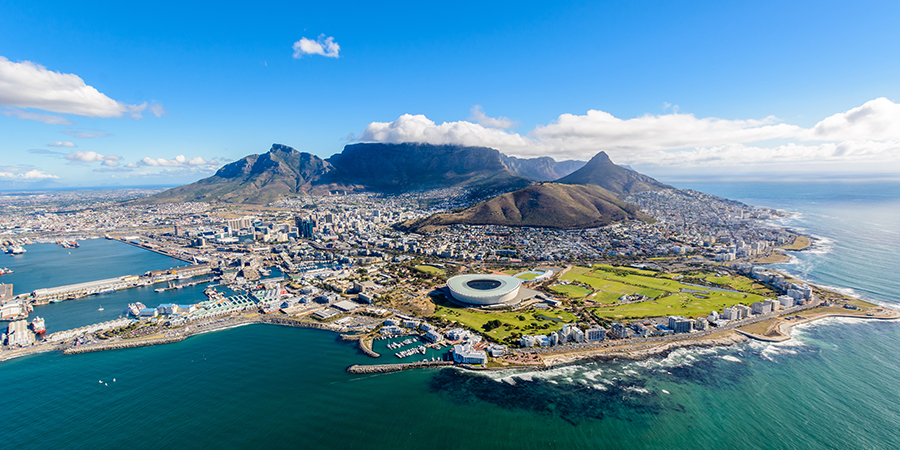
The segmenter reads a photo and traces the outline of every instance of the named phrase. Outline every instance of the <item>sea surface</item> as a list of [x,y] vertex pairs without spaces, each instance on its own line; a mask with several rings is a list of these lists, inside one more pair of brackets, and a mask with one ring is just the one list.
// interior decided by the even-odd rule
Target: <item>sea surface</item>
[[[731,449],[900,448],[900,368],[900,322],[830,319],[794,328],[795,339],[781,344],[746,343],[722,348],[680,349],[665,356],[641,361],[584,362],[542,371],[475,374],[454,369],[413,371],[365,376],[347,374],[344,369],[351,364],[376,362],[330,332],[255,324],[198,336],[170,345],[67,356],[53,352],[0,363],[0,393],[6,413],[0,424],[2,448],[298,448],[460,448],[727,448]],[[675,183],[758,206],[776,207],[797,214],[782,223],[816,237],[813,247],[779,268],[816,283],[837,287],[870,300],[898,306],[896,274],[899,270],[900,184],[817,185],[784,183]],[[397,359],[387,353],[385,363]]]

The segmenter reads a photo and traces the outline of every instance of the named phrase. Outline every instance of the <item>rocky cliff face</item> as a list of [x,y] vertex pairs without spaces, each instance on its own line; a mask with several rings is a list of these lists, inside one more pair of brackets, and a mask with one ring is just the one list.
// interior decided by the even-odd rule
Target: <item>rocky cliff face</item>
[[517,174],[523,177],[538,181],[552,181],[566,176],[584,166],[586,162],[573,160],[557,161],[550,157],[544,157],[530,158],[526,159],[502,155],[502,160],[505,166]]
[[506,187],[510,190],[530,184],[531,180],[518,175],[505,166],[502,159],[503,155],[498,150],[482,147],[467,147],[451,145],[361,143],[346,146],[342,152],[331,157],[327,161],[337,169],[328,175],[329,180],[341,183],[360,184],[372,190],[387,192],[398,192],[414,190],[455,187],[498,189]]

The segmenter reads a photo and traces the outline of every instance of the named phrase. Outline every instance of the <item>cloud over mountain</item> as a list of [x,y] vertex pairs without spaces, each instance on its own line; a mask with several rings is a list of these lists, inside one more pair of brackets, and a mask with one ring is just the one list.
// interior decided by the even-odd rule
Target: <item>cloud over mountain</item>
[[423,115],[404,114],[392,122],[373,122],[368,125],[359,140],[364,142],[449,144],[492,147],[510,155],[527,157],[548,155],[559,158],[588,159],[599,150],[606,151],[623,163],[669,166],[756,164],[847,161],[852,162],[899,161],[900,155],[900,105],[885,98],[877,98],[850,110],[827,117],[810,128],[786,123],[773,116],[757,119],[741,119],[699,118],[692,114],[673,113],[622,119],[600,110],[590,110],[585,115],[563,114],[549,124],[537,126],[525,135],[502,129],[479,109],[473,108],[470,119],[482,122],[460,121],[437,124]]

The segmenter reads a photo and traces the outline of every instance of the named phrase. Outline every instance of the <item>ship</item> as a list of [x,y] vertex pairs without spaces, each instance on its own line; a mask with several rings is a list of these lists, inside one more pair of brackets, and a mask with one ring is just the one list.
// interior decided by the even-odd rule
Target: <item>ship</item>
[[135,302],[137,303],[132,303],[128,305],[127,309],[127,313],[135,317],[139,317],[140,316],[140,312],[141,310],[147,308],[144,304],[140,302]]
[[37,334],[42,334],[46,331],[44,319],[36,316],[31,323],[31,327],[33,332]]
[[14,273],[14,271],[5,267],[4,268],[0,268],[0,275],[10,274]]
[[7,248],[7,252],[13,255],[17,255],[25,253],[27,251],[20,245],[17,245]]

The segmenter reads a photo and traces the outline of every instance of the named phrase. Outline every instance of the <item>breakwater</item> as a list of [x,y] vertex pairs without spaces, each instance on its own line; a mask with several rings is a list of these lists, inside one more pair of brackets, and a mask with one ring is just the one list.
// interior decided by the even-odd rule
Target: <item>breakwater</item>
[[67,348],[62,353],[68,355],[108,350],[132,348],[154,345],[178,342],[185,339],[185,336],[174,336],[151,339],[131,340],[127,340],[95,344],[90,344]]
[[451,361],[422,361],[418,362],[397,364],[367,365],[351,365],[345,370],[349,373],[354,374],[363,374],[386,373],[394,372],[412,369],[451,366],[455,363]]
[[371,347],[372,343],[371,339],[363,338],[358,340],[358,347],[368,356],[374,358],[378,358],[382,355],[374,351]]

